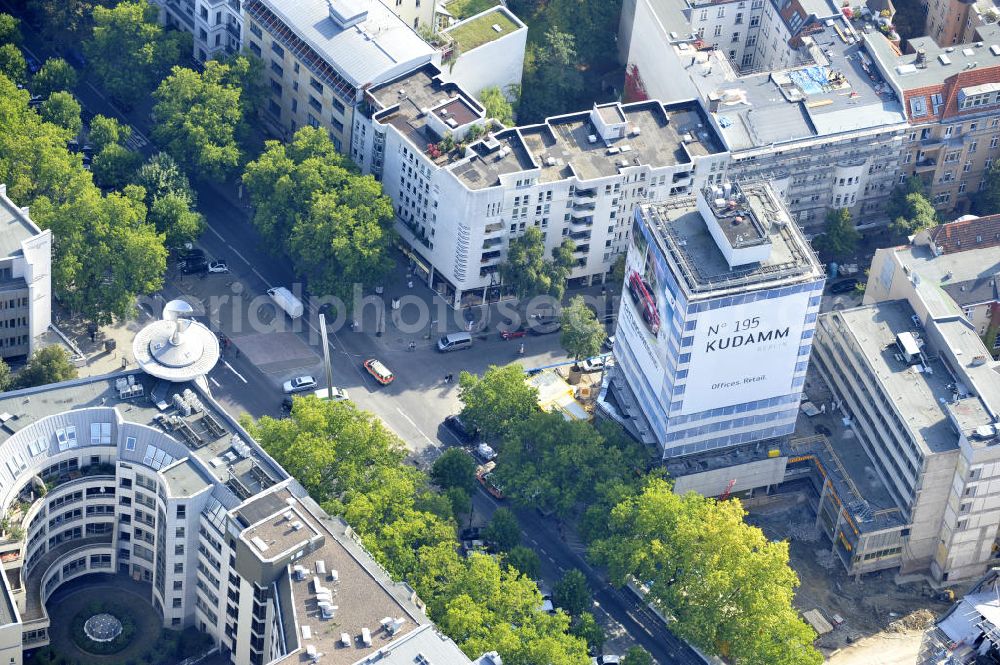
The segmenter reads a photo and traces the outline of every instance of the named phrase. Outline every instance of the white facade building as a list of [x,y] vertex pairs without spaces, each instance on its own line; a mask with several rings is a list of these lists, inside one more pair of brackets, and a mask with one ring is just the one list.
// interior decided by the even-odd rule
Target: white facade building
[[38,348],[37,341],[47,330],[51,322],[52,294],[51,273],[52,233],[48,230],[42,231],[29,217],[27,208],[19,208],[7,197],[5,185],[0,184],[0,359],[27,357]]
[[[367,91],[368,109],[364,118],[356,116],[351,154],[364,171],[376,175],[396,205],[397,228],[432,287],[458,307],[468,298],[490,297],[489,288],[499,284],[498,266],[504,259],[509,240],[535,225],[545,234],[547,251],[557,248],[565,237],[574,240],[576,264],[570,278],[585,280],[602,279],[626,245],[630,229],[629,213],[635,203],[689,192],[710,182],[721,182],[728,157],[697,102],[663,105],[655,101],[628,105],[606,104],[585,112],[550,118],[543,124],[482,132],[487,123],[482,107],[459,87],[442,80],[437,69],[429,66]],[[438,147],[447,134],[458,144],[453,150],[440,151]]]
[[[208,634],[234,665],[297,664],[318,655],[333,665],[439,663],[460,665],[471,661],[429,622],[411,588],[391,581],[342,520],[330,518],[196,383],[170,383],[137,373],[81,380],[2,394],[0,409],[0,503],[8,522],[0,543],[5,575],[0,576],[0,659],[20,665],[23,651],[49,643],[48,597],[65,582],[94,573],[121,573],[148,585],[149,601],[167,628],[194,627]],[[476,662],[501,665],[493,653]]]
[[617,365],[612,377],[612,389],[640,439],[660,446],[665,459],[727,448],[788,435],[794,428],[812,344],[813,330],[825,281],[822,268],[785,208],[766,184],[749,184],[742,187],[728,183],[699,190],[695,197],[679,196],[636,207],[614,349]]
[[484,88],[497,87],[502,91],[521,84],[528,27],[501,4],[480,13],[456,23],[441,31],[439,37],[446,42],[442,56],[443,77],[460,85],[468,94],[477,97]]

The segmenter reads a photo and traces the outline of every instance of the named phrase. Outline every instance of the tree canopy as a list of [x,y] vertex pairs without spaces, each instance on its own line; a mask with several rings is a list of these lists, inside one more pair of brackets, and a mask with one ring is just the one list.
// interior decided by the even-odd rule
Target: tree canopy
[[651,655],[641,647],[633,646],[626,653],[621,661],[621,665],[653,665],[653,660]]
[[553,511],[561,516],[568,516],[578,503],[590,503],[608,482],[612,484],[626,477],[636,464],[643,466],[645,456],[641,447],[623,435],[617,435],[609,429],[598,429],[583,421],[568,421],[557,413],[543,412],[536,409],[532,413],[521,414],[512,420],[500,451],[495,472],[508,497],[519,505],[536,507],[544,511]]
[[179,62],[191,50],[191,34],[177,30],[165,30],[158,22],[158,8],[145,0],[125,0],[110,8],[98,5],[93,7],[93,27],[91,37],[82,44],[91,72],[113,99],[128,107],[149,93],[172,66]]
[[606,565],[612,582],[621,587],[631,578],[643,581],[649,588],[649,599],[675,620],[671,629],[680,637],[713,654],[725,654],[741,665],[819,665],[824,658],[811,646],[816,634],[800,619],[791,602],[798,578],[788,565],[788,542],[770,542],[759,529],[745,524],[743,507],[737,500],[721,502],[692,493],[676,495],[667,481],[651,478],[641,492],[624,499],[612,509],[608,532],[592,544],[591,553],[595,560]]
[[514,122],[513,107],[499,87],[493,86],[485,88],[480,91],[478,96],[485,109],[487,117],[495,119],[507,126],[513,126]]
[[244,110],[243,90],[253,66],[248,58],[240,56],[226,62],[211,60],[207,61],[202,72],[175,66],[153,94],[156,104],[153,111],[156,122],[152,132],[153,139],[189,174],[195,174],[207,180],[222,181],[235,172],[241,163],[243,156],[240,144],[248,130]]
[[142,155],[116,143],[112,143],[107,145],[94,156],[92,164],[92,171],[95,183],[100,187],[107,188],[121,189],[133,179],[137,170],[143,162]]
[[463,402],[462,418],[469,426],[477,428],[488,438],[502,437],[517,423],[526,419],[538,410],[538,390],[526,383],[523,368],[519,363],[505,366],[491,365],[481,378],[467,372],[461,372],[459,382],[459,399]]
[[836,259],[845,259],[854,254],[861,236],[855,227],[848,209],[844,208],[832,209],[827,213],[824,233],[815,239],[814,243],[819,250]]
[[121,124],[117,119],[98,114],[91,119],[88,137],[89,142],[98,154],[110,144],[123,144],[129,139],[132,130],[131,126]]
[[566,572],[553,589],[553,599],[554,605],[563,609],[572,616],[577,616],[588,610],[592,603],[592,592],[584,574],[579,569],[571,569]]
[[484,533],[486,540],[494,545],[502,552],[508,552],[520,543],[521,535],[520,527],[516,516],[508,508],[498,508],[493,514]]
[[2,358],[0,358],[0,392],[3,392],[9,389],[13,383],[10,367],[6,364]]
[[32,91],[37,95],[47,98],[53,93],[59,91],[69,92],[76,86],[78,78],[76,71],[67,61],[61,58],[49,58],[34,76],[31,83]]
[[984,176],[985,185],[983,189],[973,197],[973,211],[979,215],[987,215],[1000,213],[1000,162],[993,164]]
[[901,213],[893,219],[890,225],[890,230],[897,235],[905,237],[913,234],[922,229],[937,225],[937,214],[932,204],[923,194],[916,192],[907,194],[904,198]]
[[19,372],[16,381],[16,388],[29,388],[76,378],[77,374],[76,367],[70,362],[69,357],[61,346],[47,346],[33,353],[24,368]]
[[558,300],[562,297],[573,260],[574,242],[568,238],[564,239],[561,245],[554,250],[552,258],[546,257],[545,248],[545,239],[540,229],[530,226],[522,235],[510,240],[506,260],[500,265],[499,269],[503,282],[513,289],[514,293],[521,298],[542,295],[550,295]]
[[430,618],[472,658],[496,649],[506,665],[579,665],[587,660],[585,641],[568,633],[569,620],[562,612],[552,617],[541,610],[541,596],[536,585],[511,565],[505,565],[491,557],[475,553],[467,558],[458,556],[454,521],[422,508],[438,505],[428,494],[428,479],[418,470],[404,464],[404,445],[372,415],[358,410],[350,403],[322,401],[311,396],[295,400],[290,418],[278,420],[266,416],[255,422],[243,419],[248,431],[332,514],[343,516],[359,535],[366,547],[395,579],[406,579],[426,603]]
[[33,220],[42,227],[51,229],[56,239],[52,264],[55,296],[72,310],[100,323],[110,322],[114,317],[125,317],[132,313],[136,295],[151,293],[160,288],[166,265],[166,253],[162,238],[146,220],[146,211],[140,188],[131,188],[103,197],[82,165],[80,156],[69,153],[65,145],[72,131],[45,121],[28,106],[29,92],[18,90],[8,78],[0,76],[0,182],[7,183],[9,196],[20,205],[31,206]]
[[298,130],[289,144],[268,140],[263,154],[247,166],[243,179],[255,209],[253,222],[270,247],[287,253],[302,276],[306,278],[312,292],[350,297],[354,284],[379,284],[393,266],[389,251],[395,236],[392,226],[394,214],[391,200],[382,193],[381,185],[371,176],[361,176],[347,158],[338,152],[325,130],[306,126]]
[[584,88],[583,77],[579,69],[580,63],[576,48],[577,44],[575,36],[555,26],[548,28],[540,42],[529,47],[526,52],[524,81],[518,111],[520,120],[528,122],[540,122],[546,117],[566,112],[568,105],[574,105]]
[[7,13],[0,13],[0,44],[6,44],[8,43],[16,45],[20,44],[22,37],[20,30],[20,20]]
[[576,296],[570,300],[569,304],[563,308],[561,316],[561,344],[576,361],[597,355],[607,337],[606,330],[581,296]]
[[459,488],[468,493],[474,491],[476,483],[476,463],[469,453],[460,448],[448,448],[433,463],[430,475],[432,480],[443,489]]
[[24,85],[27,81],[27,63],[22,53],[18,47],[13,44],[7,44],[0,45],[0,74],[2,74],[17,84]]
[[40,115],[44,120],[67,130],[70,136],[77,136],[82,128],[81,106],[71,93],[63,91],[58,91],[51,94],[42,104],[39,110]]

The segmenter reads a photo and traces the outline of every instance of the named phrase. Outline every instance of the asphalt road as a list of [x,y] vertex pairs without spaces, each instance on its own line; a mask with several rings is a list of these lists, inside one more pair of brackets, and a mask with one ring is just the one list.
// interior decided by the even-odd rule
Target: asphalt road
[[[504,364],[516,359],[532,368],[566,360],[556,335],[525,338],[525,355],[517,354],[518,342],[500,341],[492,323],[485,340],[477,340],[473,350],[441,355],[430,349],[433,340],[389,330],[379,337],[365,322],[362,333],[341,329],[330,336],[334,384],[347,390],[357,405],[376,414],[407,443],[420,463],[427,464],[446,446],[459,443],[441,423],[446,415],[458,411],[457,386],[442,382],[443,375],[464,370],[480,373],[490,364]],[[171,273],[160,297],[165,301],[179,296],[209,304],[212,296],[260,296],[271,286],[292,284],[295,277],[291,265],[264,252],[257,234],[248,226],[245,212],[212,185],[198,185],[200,212],[205,215],[209,227],[199,243],[209,256],[226,258],[233,273],[199,278]],[[628,593],[615,590],[561,537],[555,524],[531,511],[517,510],[525,544],[535,548],[543,563],[543,581],[551,587],[564,571],[574,567],[584,571],[595,593],[595,612],[619,624],[662,665],[700,664],[705,662],[687,645],[668,631],[660,619]],[[233,414],[278,415],[281,400],[280,383],[295,374],[311,373],[324,383],[315,323],[304,326],[295,334],[311,348],[315,358],[287,371],[264,372],[243,353],[237,353],[243,323],[250,314],[237,308],[213,308],[207,305],[206,318],[218,318],[216,328],[237,342],[208,377],[218,401]],[[116,117],[139,128],[129,145],[149,157],[155,150],[146,139],[148,120],[141,111],[126,115],[112,105],[89,83],[80,84],[75,94],[87,111]],[[389,387],[378,386],[360,366],[363,358],[379,356],[398,376]],[[50,54],[29,26],[21,24],[30,51],[41,60]],[[489,516],[498,504],[482,491],[473,498],[479,514]],[[417,284],[414,292],[434,301],[425,288]],[[407,350],[409,340],[417,343],[417,350]],[[407,279],[400,275],[399,288]]]

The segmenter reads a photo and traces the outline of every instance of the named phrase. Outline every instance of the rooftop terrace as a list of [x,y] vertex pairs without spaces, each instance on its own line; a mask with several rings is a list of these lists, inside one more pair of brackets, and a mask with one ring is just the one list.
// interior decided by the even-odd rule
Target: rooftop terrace
[[458,46],[460,53],[466,53],[478,47],[506,36],[526,27],[512,14],[500,5],[469,18],[447,28],[443,33],[453,39]]
[[640,205],[639,212],[652,231],[664,254],[683,278],[691,299],[702,297],[715,297],[728,290],[742,291],[823,279],[822,267],[797,227],[789,218],[787,211],[775,198],[767,185],[760,183],[743,183],[746,204],[755,214],[771,246],[768,258],[761,262],[731,268],[698,209],[696,197],[678,197],[662,203]]
[[777,72],[767,72],[740,76],[720,51],[694,51],[689,45],[681,44],[675,47],[682,61],[689,64],[687,71],[703,96],[709,100],[725,141],[731,150],[741,150],[905,122],[903,110],[891,86],[883,80],[872,60],[862,47],[849,24],[838,18],[806,38],[815,45],[807,51],[812,64]]
[[[651,101],[626,105],[608,104],[596,107],[596,112],[608,122],[627,123],[628,131],[624,137],[608,142],[600,139],[590,111],[549,118],[545,123],[502,130],[468,146],[465,151],[455,150],[434,160],[438,166],[449,169],[471,190],[499,185],[500,176],[538,169],[541,182],[552,182],[575,176],[584,181],[615,175],[622,169],[641,165],[664,166],[690,163],[694,157],[724,152],[723,145],[696,103],[690,102],[666,105]],[[440,82],[436,68],[427,66],[367,92],[374,106],[376,121],[393,125],[422,152],[442,138],[429,124],[428,113],[455,99],[469,111],[456,123],[473,122],[481,107],[456,86]]]

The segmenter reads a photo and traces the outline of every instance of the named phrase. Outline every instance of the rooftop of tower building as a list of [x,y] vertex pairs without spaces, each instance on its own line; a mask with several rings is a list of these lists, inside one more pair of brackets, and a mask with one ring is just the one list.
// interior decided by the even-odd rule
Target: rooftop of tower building
[[[740,190],[740,199],[732,215],[726,214],[716,219],[706,219],[704,213],[717,202],[699,205],[699,197],[676,197],[660,203],[643,204],[638,208],[637,215],[656,242],[691,299],[709,297],[752,290],[792,285],[823,279],[823,269],[804,237],[770,187],[763,183],[744,183]],[[734,244],[744,246],[751,239],[750,250],[766,249],[766,258],[749,263],[733,262],[719,235],[713,232],[713,224]],[[744,213],[738,227],[732,225],[730,217],[740,217],[739,211]]]

